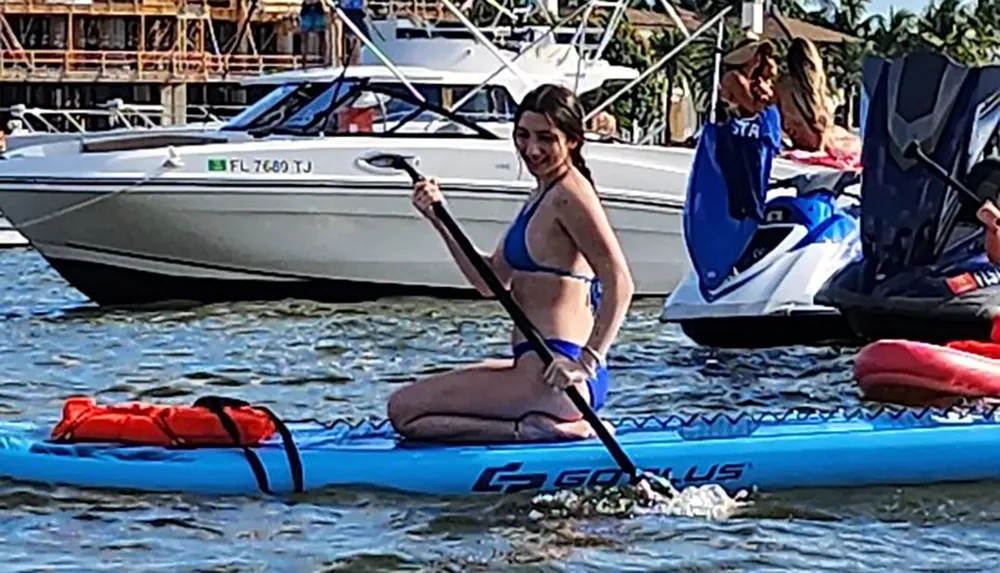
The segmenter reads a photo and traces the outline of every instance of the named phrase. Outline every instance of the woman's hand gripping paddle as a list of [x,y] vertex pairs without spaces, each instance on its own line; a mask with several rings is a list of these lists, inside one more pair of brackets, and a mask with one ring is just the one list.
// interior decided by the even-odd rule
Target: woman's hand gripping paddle
[[[444,225],[487,284],[492,292],[505,308],[517,326],[547,367],[554,361],[553,356],[534,326],[510,294],[503,286],[491,268],[478,253],[473,245],[442,203],[435,203],[433,207],[435,215]],[[663,477],[640,471],[626,454],[583,397],[574,386],[570,386],[565,389],[571,400],[597,434],[599,438],[623,471],[630,475],[630,483],[651,493],[653,485],[664,494],[671,496],[676,492],[669,481]],[[392,154],[382,154],[367,159],[368,163],[380,167],[405,171],[415,183],[425,179],[403,156]]]

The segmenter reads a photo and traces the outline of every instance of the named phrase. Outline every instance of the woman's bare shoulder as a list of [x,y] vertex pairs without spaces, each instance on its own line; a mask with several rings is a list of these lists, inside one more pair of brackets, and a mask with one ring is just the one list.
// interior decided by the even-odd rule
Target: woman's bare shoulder
[[575,170],[572,176],[566,177],[554,190],[553,204],[556,214],[556,218],[561,224],[578,229],[593,229],[595,225],[600,226],[606,215],[598,193],[593,184],[581,173]]
[[576,203],[581,205],[598,203],[598,194],[593,184],[581,173],[575,168],[570,175],[564,178],[553,190],[556,191],[554,201],[559,206],[564,206],[569,203]]

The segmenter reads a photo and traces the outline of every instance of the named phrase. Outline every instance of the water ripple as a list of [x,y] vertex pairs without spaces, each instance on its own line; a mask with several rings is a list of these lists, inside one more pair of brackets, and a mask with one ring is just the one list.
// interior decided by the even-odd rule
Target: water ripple
[[[630,518],[566,518],[536,523],[526,518],[527,498],[510,497],[498,500],[447,499],[354,490],[315,493],[288,503],[257,497],[216,499],[198,496],[125,494],[0,482],[0,538],[6,547],[5,570],[254,571],[611,571],[939,571],[996,571],[1000,565],[1000,508],[989,485],[809,491],[762,495],[746,514],[723,522],[656,516]],[[404,299],[341,306],[298,301],[110,311],[94,307],[61,280],[30,248],[0,251],[0,419],[57,420],[65,397],[84,392],[107,402],[136,399],[188,404],[201,394],[218,393],[263,403],[289,418],[384,417],[384,403],[394,389],[419,377],[494,356],[508,355],[509,320],[497,304]],[[633,307],[609,361],[615,381],[607,409],[610,415],[687,414],[736,409],[762,411],[800,406],[856,406],[859,396],[851,377],[852,350],[793,348],[747,352],[696,347],[675,328],[658,323],[660,301],[642,301]]]

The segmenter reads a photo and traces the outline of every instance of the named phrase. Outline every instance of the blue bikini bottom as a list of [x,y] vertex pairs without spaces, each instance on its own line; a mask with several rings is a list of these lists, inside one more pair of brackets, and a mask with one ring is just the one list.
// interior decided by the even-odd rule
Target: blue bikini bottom
[[[605,404],[609,388],[609,373],[605,365],[600,365],[595,376],[587,380],[590,397],[590,404],[595,413]],[[582,346],[561,339],[553,338],[545,341],[550,350],[573,360],[578,360],[582,353]],[[533,350],[531,343],[526,341],[513,346],[513,353],[515,361],[522,355]]]

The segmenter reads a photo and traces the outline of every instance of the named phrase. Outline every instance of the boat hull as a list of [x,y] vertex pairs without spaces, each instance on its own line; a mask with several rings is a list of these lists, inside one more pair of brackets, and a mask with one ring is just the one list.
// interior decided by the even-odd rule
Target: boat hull
[[[407,175],[367,162],[375,154],[394,153],[409,157],[422,172],[440,178],[450,211],[480,250],[492,251],[536,184],[509,140],[448,136],[383,137],[366,135],[325,138],[273,138],[228,143],[212,137],[190,137],[178,145],[114,151],[114,142],[103,142],[100,150],[59,155],[57,173],[40,145],[31,155],[0,163],[0,209],[74,287],[101,304],[133,304],[180,298],[205,301],[299,297],[349,301],[407,293],[476,296],[436,230],[421,217],[411,203],[412,183]],[[690,268],[681,228],[684,196],[693,150],[589,142],[584,149],[601,200],[628,260],[639,297],[666,296]],[[800,172],[804,168],[790,164],[783,171]]]
[[[68,282],[98,304],[130,304],[172,299],[207,301],[301,297],[342,301],[410,294],[474,296],[476,292],[468,285],[437,232],[410,205],[409,186],[308,188],[220,188],[208,192],[203,184],[199,189],[162,187],[115,197],[26,229],[35,247]],[[640,296],[661,296],[671,291],[685,269],[680,234],[680,207],[660,204],[611,200],[605,203],[629,259]],[[499,193],[483,190],[451,190],[448,207],[479,248],[489,249],[496,244],[526,197],[528,190]],[[4,194],[3,205],[16,221],[34,219],[113,192],[74,192],[67,188],[51,191],[36,189]]]
[[[39,160],[22,158],[5,163],[11,171],[0,170],[0,207],[66,281],[99,304],[134,304],[176,299],[207,301],[303,297],[337,302],[398,295],[478,296],[460,271],[440,236],[415,210],[411,202],[412,184],[404,174],[375,170],[358,163],[366,153],[341,141],[324,148],[315,142],[288,142],[277,160],[281,165],[310,165],[310,173],[248,173],[262,153],[261,143],[221,144],[175,148],[183,167],[163,171],[165,148],[119,153],[93,153],[85,174],[57,176],[30,170]],[[648,164],[666,164],[655,168],[620,158],[620,152],[612,150],[592,163],[619,161],[634,174],[627,190],[612,176],[597,180],[602,200],[632,268],[638,296],[664,296],[689,268],[680,229],[686,168],[684,154],[673,169],[654,154]],[[379,148],[420,157],[423,171],[439,175],[453,216],[482,250],[493,250],[534,185],[507,141],[471,142],[461,156],[448,157],[440,143],[399,150],[400,142],[379,138]],[[227,171],[207,176],[205,164],[225,156]],[[61,157],[65,163],[89,159],[81,154]]]
[[697,344],[711,347],[757,349],[801,345],[807,346],[848,345],[855,346],[861,344],[846,319],[834,309],[768,315],[686,319],[679,322],[682,332]]

